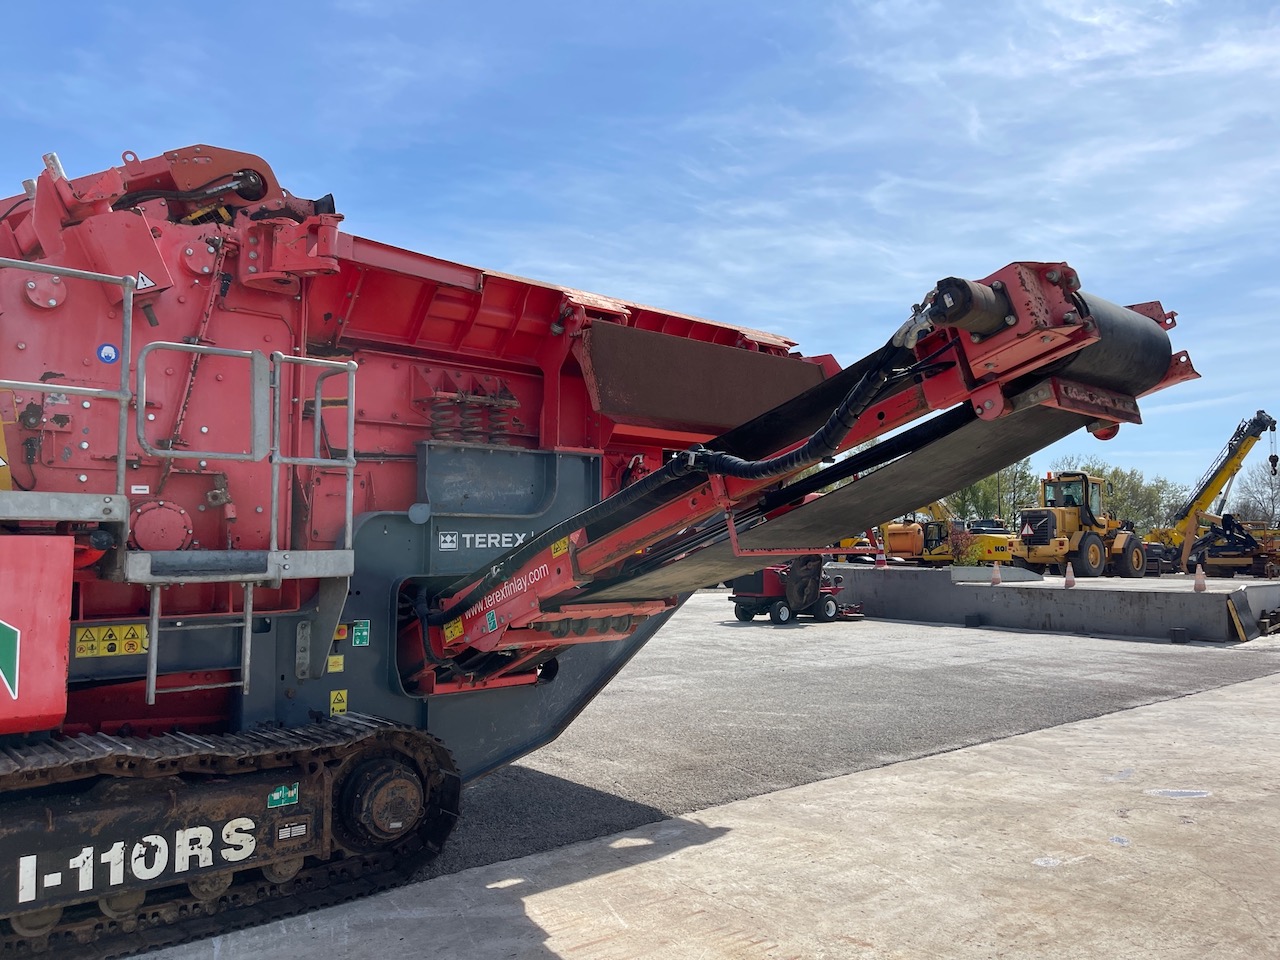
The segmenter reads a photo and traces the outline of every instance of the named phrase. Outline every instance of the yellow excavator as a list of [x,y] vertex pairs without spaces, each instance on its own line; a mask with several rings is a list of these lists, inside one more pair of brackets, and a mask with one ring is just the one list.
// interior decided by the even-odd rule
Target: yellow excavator
[[957,546],[961,544],[959,552],[981,563],[1010,561],[1008,532],[1000,532],[1003,525],[993,520],[983,521],[983,527],[973,529],[954,514],[944,501],[939,500],[922,507],[898,521],[885,524],[881,527],[886,556],[926,565],[937,566],[952,564],[956,559]]
[[[1189,562],[1202,564],[1209,575],[1232,576],[1239,568],[1249,568],[1260,545],[1238,521],[1223,512],[1232,484],[1246,457],[1266,431],[1271,433],[1270,465],[1272,476],[1276,475],[1280,458],[1276,451],[1276,420],[1260,409],[1250,418],[1242,420],[1222,451],[1194,488],[1187,501],[1172,519],[1169,526],[1150,530],[1147,547],[1149,562],[1158,563],[1163,571],[1187,571]],[[1200,533],[1202,527],[1209,528],[1205,535]]]

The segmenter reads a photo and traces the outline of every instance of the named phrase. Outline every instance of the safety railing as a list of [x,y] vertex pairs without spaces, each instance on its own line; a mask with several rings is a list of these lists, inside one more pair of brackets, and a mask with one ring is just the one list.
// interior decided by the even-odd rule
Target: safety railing
[[[271,354],[273,397],[271,444],[272,493],[271,510],[273,518],[270,549],[275,552],[278,548],[278,526],[275,520],[279,512],[280,468],[284,465],[330,467],[343,466],[345,479],[344,526],[342,550],[353,549],[354,472],[356,464],[354,445],[355,431],[355,375],[359,365],[353,361],[330,361],[313,358],[288,356],[276,350]],[[311,457],[288,456],[281,452],[282,416],[282,372],[289,365],[320,370],[315,380],[313,402],[313,453]],[[344,400],[346,411],[346,437],[344,447],[345,457],[339,458],[322,456],[324,399],[322,395],[325,381],[342,373],[346,373],[346,394]]]
[[[115,494],[123,498],[126,494],[126,452],[128,440],[129,407],[133,397],[131,390],[132,337],[134,300],[136,280],[133,276],[115,276],[93,272],[0,257],[0,270],[12,268],[52,276],[56,279],[80,279],[104,283],[121,287],[123,294],[121,317],[120,349],[117,358],[120,365],[120,384],[118,389],[82,387],[54,382],[37,382],[7,379],[0,379],[0,389],[19,390],[34,393],[79,396],[115,401],[119,405],[117,422]],[[34,281],[29,281],[30,288],[34,289]]]

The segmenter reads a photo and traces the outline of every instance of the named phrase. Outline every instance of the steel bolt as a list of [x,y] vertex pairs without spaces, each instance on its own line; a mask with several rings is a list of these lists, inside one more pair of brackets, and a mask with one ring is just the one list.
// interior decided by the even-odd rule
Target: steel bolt
[[209,428],[207,426],[203,426],[199,429],[202,434],[206,434],[209,432]]
[[90,409],[91,405],[90,401],[86,400],[82,402],[82,407],[86,409]]
[[251,265],[248,269],[248,273],[252,274],[257,272],[257,267]]
[[185,255],[190,256],[194,254],[193,248],[189,247],[185,249]]
[[996,280],[991,285],[992,289],[998,291],[1003,290],[1005,286],[1002,281]]
[[250,251],[248,255],[249,259],[254,260],[252,259],[257,259],[259,255],[256,251]]
[[87,475],[81,474],[78,478],[81,483],[87,482],[88,478]]
[[207,467],[207,461],[201,459],[198,463],[199,467],[203,468]]
[[55,284],[60,284],[61,280],[60,276],[55,276],[51,278],[51,283]]
[[79,445],[80,449],[88,450],[90,444],[86,441],[82,441]]
[[1005,326],[1012,326],[1016,325],[1017,321],[1017,317],[1011,314],[1005,316],[1004,320]]
[[984,365],[986,370],[994,370],[996,366],[994,362],[988,362]]
[[18,350],[24,350],[28,347],[25,342],[20,342],[16,345]]
[[260,506],[259,506],[255,508],[255,512],[259,514],[263,513],[264,512],[264,508]]
[[211,272],[211,268],[209,266],[206,266],[202,267],[202,273],[206,273],[206,274]]
[[37,285],[35,281],[28,281],[26,285],[28,289],[35,289]]
[[979,334],[975,332],[973,332],[969,335],[971,342],[976,343],[980,342],[981,338]]
[[208,245],[206,249],[208,253],[213,254],[217,251],[212,245]]
[[990,410],[994,408],[994,402],[991,400],[987,400],[983,402],[983,408],[986,410]]
[[1042,343],[1047,344],[1051,342],[1052,338],[1047,335],[1045,335],[1040,338]]
[[249,241],[250,245],[257,245],[259,241],[258,242],[258,237],[254,236],[250,236]]
[[47,301],[48,306],[56,306],[59,302],[53,298],[49,298]]
[[1078,319],[1078,314],[1074,311],[1069,311],[1063,315],[1063,322],[1068,324],[1075,323]]
[[146,419],[149,421],[153,421],[157,418],[155,418],[155,414],[151,413],[148,413]]

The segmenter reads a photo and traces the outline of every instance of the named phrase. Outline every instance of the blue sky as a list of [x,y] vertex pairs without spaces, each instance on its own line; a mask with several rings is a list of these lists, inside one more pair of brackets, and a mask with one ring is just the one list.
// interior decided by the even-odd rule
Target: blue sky
[[1089,291],[1122,304],[1157,299],[1180,313],[1174,346],[1189,349],[1203,379],[1144,401],[1145,423],[1104,444],[1081,434],[1032,459],[1038,470],[1067,454],[1092,454],[1185,484],[1197,480],[1242,418],[1260,408],[1280,416],[1274,369],[1280,346],[1280,7],[1242,0],[761,2],[757,0],[515,3],[417,3],[395,0],[321,0],[238,7],[62,2],[53,28],[48,7],[26,5],[6,10],[7,53],[0,70],[0,194],[14,194],[53,149],[73,177],[115,165],[124,149],[146,156],[200,141],[262,154],[292,192],[309,197],[334,192],[348,231],[450,259],[787,334],[807,353],[834,353],[846,364],[880,345],[934,281],[948,275],[980,277],[1013,260],[1068,260]]

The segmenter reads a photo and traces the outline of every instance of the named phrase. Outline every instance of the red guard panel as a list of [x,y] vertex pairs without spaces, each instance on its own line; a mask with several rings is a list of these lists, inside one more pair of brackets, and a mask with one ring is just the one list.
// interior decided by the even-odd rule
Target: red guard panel
[[61,724],[66,714],[73,543],[72,537],[54,536],[5,537],[0,543],[0,734],[53,729]]

